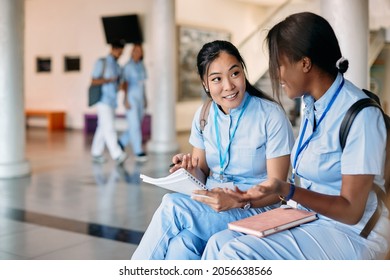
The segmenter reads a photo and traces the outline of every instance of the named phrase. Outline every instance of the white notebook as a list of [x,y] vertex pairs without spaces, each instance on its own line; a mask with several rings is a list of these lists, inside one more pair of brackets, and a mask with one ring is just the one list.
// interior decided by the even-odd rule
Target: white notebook
[[144,182],[167,189],[172,191],[181,193],[186,194],[191,196],[194,189],[195,190],[208,190],[206,186],[186,170],[182,168],[169,175],[165,177],[159,178],[154,178],[141,174],[140,177]]

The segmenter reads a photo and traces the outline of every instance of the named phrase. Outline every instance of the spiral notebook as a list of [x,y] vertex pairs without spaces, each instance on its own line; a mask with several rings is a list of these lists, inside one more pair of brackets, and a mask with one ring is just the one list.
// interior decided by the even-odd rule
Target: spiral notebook
[[154,185],[168,190],[181,193],[186,194],[191,196],[193,190],[208,190],[206,186],[186,170],[182,168],[177,170],[173,173],[165,177],[159,178],[154,178],[141,174],[140,177],[145,183],[153,184]]
[[228,229],[252,235],[259,237],[262,237],[285,230],[317,219],[317,214],[314,212],[296,208],[290,207],[282,207],[274,209],[256,215],[236,221],[228,224]]

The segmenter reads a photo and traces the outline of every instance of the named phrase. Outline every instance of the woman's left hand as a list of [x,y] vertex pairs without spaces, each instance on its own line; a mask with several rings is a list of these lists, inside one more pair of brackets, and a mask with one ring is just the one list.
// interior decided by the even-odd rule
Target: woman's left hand
[[[238,199],[227,192],[221,188],[215,188],[209,191],[201,190],[195,190],[193,193],[192,199],[204,203],[208,205],[217,212],[225,211],[230,209],[237,208],[241,207],[243,203]],[[201,195],[203,196],[196,196]]]
[[252,202],[260,200],[270,195],[277,194],[281,194],[282,189],[282,185],[287,183],[275,178],[272,178],[265,181],[260,184],[254,186],[246,191],[241,191],[237,188],[234,190],[229,189],[225,191],[228,193],[232,196],[239,201],[252,201]]

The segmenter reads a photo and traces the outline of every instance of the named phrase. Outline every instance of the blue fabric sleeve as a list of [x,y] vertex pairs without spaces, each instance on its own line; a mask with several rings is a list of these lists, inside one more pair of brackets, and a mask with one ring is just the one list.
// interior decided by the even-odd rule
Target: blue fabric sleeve
[[286,155],[289,155],[294,144],[294,137],[290,121],[289,120],[283,110],[279,106],[273,110],[268,110],[269,115],[267,122],[267,132],[266,151],[266,155],[267,159],[278,157]]
[[92,76],[93,79],[98,79],[102,77],[103,75],[102,76],[103,68],[103,61],[104,63],[103,59],[98,59],[95,64],[93,69]]

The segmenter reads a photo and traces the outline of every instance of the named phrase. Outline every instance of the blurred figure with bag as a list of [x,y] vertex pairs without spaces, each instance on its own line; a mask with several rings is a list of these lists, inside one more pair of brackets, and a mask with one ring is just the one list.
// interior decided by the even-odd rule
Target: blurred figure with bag
[[121,165],[127,159],[127,155],[121,148],[118,143],[117,133],[114,126],[115,116],[115,110],[117,106],[117,94],[120,84],[121,68],[117,61],[122,54],[125,44],[125,40],[119,40],[111,43],[111,52],[103,59],[99,59],[95,64],[92,75],[92,85],[102,85],[102,95],[100,101],[96,104],[98,120],[97,127],[92,142],[91,153],[93,158],[93,162],[98,163],[104,163],[106,160],[103,155],[105,146],[107,146],[110,155],[116,162],[116,164]]

